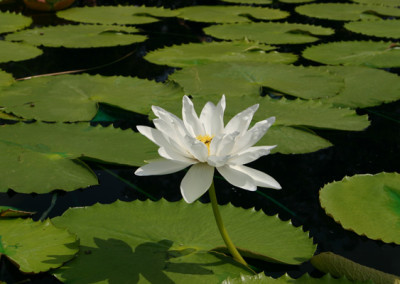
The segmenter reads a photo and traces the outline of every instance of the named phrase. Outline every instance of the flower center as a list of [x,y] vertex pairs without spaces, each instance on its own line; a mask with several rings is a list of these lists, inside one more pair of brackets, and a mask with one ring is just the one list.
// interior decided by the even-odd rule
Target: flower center
[[214,136],[204,135],[205,136],[201,135],[199,135],[195,138],[198,140],[202,142],[206,145],[208,150],[208,154],[210,154],[210,144]]

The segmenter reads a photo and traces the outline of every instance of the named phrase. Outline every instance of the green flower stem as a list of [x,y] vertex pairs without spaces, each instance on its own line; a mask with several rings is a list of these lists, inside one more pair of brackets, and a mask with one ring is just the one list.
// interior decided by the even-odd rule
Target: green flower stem
[[222,237],[229,251],[235,260],[244,265],[248,267],[248,265],[241,255],[240,254],[234,245],[228,234],[226,229],[223,224],[222,218],[220,213],[218,207],[217,199],[215,191],[214,183],[213,181],[209,189],[209,194],[215,219],[219,230]]

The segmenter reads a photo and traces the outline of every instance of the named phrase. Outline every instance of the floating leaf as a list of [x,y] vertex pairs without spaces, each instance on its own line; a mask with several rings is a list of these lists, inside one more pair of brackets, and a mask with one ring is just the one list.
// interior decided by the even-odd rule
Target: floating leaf
[[343,257],[330,252],[325,252],[314,256],[311,260],[312,265],[318,269],[324,272],[329,273],[337,277],[342,277],[344,276],[351,280],[358,281],[369,281],[369,283],[380,284],[386,284],[390,283],[395,284],[400,284],[400,277],[398,276],[382,272],[375,269],[364,266]]
[[21,219],[14,218],[10,219],[0,219],[0,255],[4,255],[17,265],[22,272],[29,273],[37,273],[47,271],[50,269],[59,267],[64,263],[74,257],[78,250],[78,244],[76,236],[71,234],[67,230],[57,228],[48,220],[41,222],[35,222],[30,219]]
[[5,125],[0,127],[0,152],[2,156],[0,163],[0,191],[5,192],[10,188],[18,192],[28,193],[32,192],[41,193],[46,193],[56,189],[60,189],[68,191],[98,183],[96,175],[82,162],[78,158],[85,157],[112,163],[141,166],[144,160],[158,157],[156,146],[141,135],[130,130],[125,131],[111,127],[91,127],[88,123],[74,124],[19,123],[12,125]]
[[65,25],[63,26],[56,26],[37,28],[22,31],[7,35],[5,40],[16,41],[21,41],[37,46],[42,45],[50,47],[55,47],[80,48],[103,47],[122,45],[128,45],[146,40],[146,36],[131,34],[139,31],[133,27],[98,25]]
[[2,33],[6,33],[16,31],[20,29],[24,28],[28,26],[32,23],[32,19],[28,17],[18,14],[6,12],[0,12],[0,34]]
[[392,6],[398,7],[399,5],[399,4],[398,0],[351,0],[351,1],[363,4],[381,5]]
[[4,106],[4,111],[26,118],[32,118],[45,121],[89,121],[95,116],[97,111],[99,102],[121,107],[139,113],[148,114],[153,104],[158,105],[161,100],[165,101],[172,100],[181,99],[183,94],[181,89],[175,85],[158,83],[152,81],[129,77],[116,76],[108,77],[98,75],[92,76],[85,74],[80,75],[65,75],[34,78],[34,79],[18,82],[9,87],[4,89],[0,94],[0,106]]
[[240,6],[190,6],[176,10],[180,13],[178,17],[188,20],[199,22],[224,23],[252,22],[251,21],[250,17],[261,20],[273,20],[286,18],[289,14],[289,13],[276,9],[266,8],[262,7]]
[[302,275],[300,278],[295,279],[291,278],[288,274],[284,274],[284,275],[276,279],[271,277],[265,276],[264,272],[259,274],[250,276],[246,275],[241,275],[241,277],[233,279],[229,278],[223,281],[222,284],[238,284],[242,283],[273,284],[297,284],[295,283],[302,284],[326,284],[324,283],[331,284],[329,283],[336,284],[349,284],[364,283],[368,283],[372,284],[372,282],[361,282],[357,281],[355,282],[348,280],[344,277],[338,279],[334,278],[327,274],[320,278],[313,278],[307,274]]
[[395,43],[385,42],[359,41],[348,41],[346,42],[333,42],[316,46],[312,46],[304,50],[302,56],[308,59],[326,64],[337,65],[363,65],[375,68],[400,67],[400,44],[398,47]]
[[0,218],[5,218],[26,217],[35,214],[35,212],[29,212],[23,211],[13,207],[7,206],[0,206]]
[[314,0],[279,0],[279,2],[286,3],[294,4],[301,3],[307,3],[316,1]]
[[[224,258],[210,264],[208,251],[225,248],[217,228],[210,204],[202,204],[198,202],[189,205],[183,201],[171,203],[164,200],[156,202],[144,201],[124,202],[118,201],[110,205],[97,204],[91,207],[70,209],[60,217],[52,219],[57,226],[64,227],[77,234],[81,243],[80,255],[55,272],[56,276],[63,281],[75,281],[79,283],[98,282],[106,280],[113,283],[120,283],[125,278],[133,282],[150,281],[156,283],[216,283],[228,277],[237,276],[244,270],[239,267],[228,266]],[[260,211],[240,209],[230,205],[220,207],[226,228],[235,244],[244,256],[290,264],[299,264],[309,259],[315,251],[315,244],[301,228],[292,226],[290,222],[281,221],[277,216],[267,216]],[[110,258],[115,265],[109,266]]]
[[222,2],[234,3],[241,4],[255,4],[260,5],[271,4],[272,2],[272,0],[223,0]]
[[341,181],[328,184],[323,187],[320,192],[320,201],[327,214],[331,216],[346,229],[351,230],[360,235],[365,235],[369,238],[375,240],[381,240],[388,243],[393,242],[400,245],[400,224],[399,220],[400,216],[400,174],[396,173],[380,173],[376,175],[358,175],[351,177],[346,177]]
[[0,62],[16,61],[20,61],[30,59],[38,56],[42,54],[42,50],[41,50],[36,47],[25,44],[8,42],[4,40],[0,41]]
[[297,56],[290,53],[281,53],[274,51],[274,47],[250,42],[240,41],[236,41],[232,42],[193,43],[176,46],[167,47],[154,51],[148,53],[144,58],[153,63],[161,65],[167,65],[179,67],[185,67],[193,65],[201,65],[213,62],[239,62],[243,61],[248,62],[258,62],[281,63],[287,64],[292,63],[297,60]]
[[11,85],[14,81],[14,80],[13,76],[9,73],[3,72],[5,71],[0,70],[0,87],[5,86]]
[[368,21],[354,22],[348,23],[344,25],[345,28],[353,32],[359,33],[371,36],[391,38],[400,38],[400,20],[380,20],[378,21]]
[[247,23],[231,24],[215,25],[210,27],[204,28],[204,32],[214,37],[222,39],[233,40],[239,40],[246,39],[271,44],[296,44],[313,42],[319,40],[316,36],[322,35],[330,35],[334,33],[333,29],[310,25],[286,23]]
[[320,99],[324,102],[333,104],[340,107],[363,108],[373,106],[377,106],[381,104],[395,101],[400,99],[400,78],[398,75],[381,70],[364,67],[347,66],[343,67],[337,66],[326,67],[330,72],[344,77],[344,86],[345,86],[337,96]]
[[121,25],[132,24],[145,24],[159,21],[156,17],[172,17],[179,14],[176,10],[172,10],[163,8],[140,6],[142,7],[134,6],[99,6],[95,7],[77,7],[62,11],[56,13],[58,17],[73,21],[80,22],[102,24],[117,24]]
[[400,10],[393,7],[389,7],[373,5],[352,4],[344,3],[315,3],[313,4],[309,4],[296,7],[295,11],[303,15],[311,17],[333,20],[344,21],[354,21],[362,19],[379,19],[385,16],[400,16]]
[[186,94],[197,95],[219,95],[224,93],[228,95],[236,96],[243,95],[259,95],[261,86],[267,87],[276,92],[307,99],[311,99],[323,97],[328,97],[336,95],[343,86],[343,79],[330,74],[324,69],[278,64],[254,63],[246,63],[215,63],[199,66],[187,67],[172,74],[169,78],[179,83],[184,89]]

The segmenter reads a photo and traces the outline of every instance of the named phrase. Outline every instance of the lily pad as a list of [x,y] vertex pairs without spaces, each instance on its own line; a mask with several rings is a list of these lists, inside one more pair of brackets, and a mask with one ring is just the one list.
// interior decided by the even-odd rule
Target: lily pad
[[22,41],[37,46],[41,45],[49,47],[55,47],[80,48],[107,47],[121,45],[128,45],[146,40],[146,36],[133,34],[139,31],[133,27],[101,25],[65,25],[63,26],[56,26],[37,28],[22,31],[7,35],[5,40],[14,41]]
[[400,224],[399,220],[400,216],[400,174],[396,173],[380,173],[375,175],[358,175],[351,177],[346,177],[341,181],[328,184],[323,187],[320,192],[320,201],[327,214],[331,216],[346,229],[351,230],[360,235],[364,235],[373,240],[380,240],[384,242],[400,244],[400,237],[399,233],[400,228]]
[[395,101],[400,99],[400,78],[398,75],[381,70],[364,67],[348,66],[331,66],[326,69],[335,74],[344,77],[344,86],[345,86],[337,96],[321,99],[322,102],[333,104],[340,107],[361,108],[376,106],[381,104]]
[[400,20],[380,20],[378,21],[369,21],[353,22],[345,24],[344,27],[348,30],[366,35],[379,37],[392,38],[400,38]]
[[15,81],[12,75],[11,74],[4,71],[0,70],[0,87],[5,86],[11,85],[11,84],[15,82]]
[[143,160],[158,157],[157,148],[143,136],[130,130],[125,131],[111,127],[93,127],[86,123],[74,124],[49,124],[36,122],[28,124],[22,123],[0,126],[0,152],[2,156],[0,164],[0,192],[5,192],[10,188],[18,192],[29,193],[33,192],[40,193],[46,193],[55,189],[72,190],[98,183],[96,175],[79,158],[84,157],[111,163],[139,166],[143,164]]
[[377,68],[400,67],[400,45],[396,45],[395,43],[385,42],[361,41],[349,41],[345,42],[333,42],[316,46],[312,46],[304,50],[302,56],[308,59],[326,64],[337,65],[363,65],[368,67]]
[[23,211],[13,207],[7,206],[0,206],[0,218],[6,218],[25,217],[30,216],[34,214],[36,213],[34,212],[29,212]]
[[41,50],[36,47],[25,44],[9,42],[5,41],[1,40],[3,41],[0,41],[0,62],[19,61],[25,60],[37,57],[43,53],[42,50]]
[[231,42],[192,43],[178,46],[165,47],[165,48],[150,52],[143,58],[155,64],[182,67],[207,64],[213,62],[259,62],[280,63],[287,64],[295,62],[298,59],[296,55],[289,53],[280,53],[272,50],[276,48],[267,45],[241,41],[235,41]]
[[[151,105],[158,105],[161,100],[165,101],[172,100],[181,100],[183,93],[181,89],[177,86],[172,84],[164,84],[137,78],[117,76],[107,77],[98,75],[92,76],[85,74],[80,75],[65,75],[34,78],[29,80],[17,82],[8,88],[4,88],[0,95],[0,105],[4,107],[3,111],[5,111],[21,117],[46,121],[89,121],[96,115],[98,108],[98,103],[104,103],[121,107],[128,110],[140,113],[147,114],[151,111]],[[142,97],[146,97],[145,101]]]
[[[209,251],[220,251],[224,246],[213,217],[211,205],[199,203],[188,204],[183,201],[171,203],[164,200],[156,202],[145,201],[125,202],[118,201],[110,205],[97,204],[90,207],[69,209],[63,216],[54,218],[53,222],[58,226],[67,228],[78,235],[81,245],[79,257],[70,262],[54,273],[62,281],[81,283],[91,283],[104,281],[120,283],[122,278],[139,283],[147,281],[155,283],[216,283],[228,277],[237,276],[244,270],[239,266],[233,267],[223,258],[210,264]],[[290,264],[299,264],[309,259],[315,251],[315,246],[306,233],[287,222],[280,221],[277,216],[268,216],[253,209],[246,210],[227,205],[220,207],[225,224],[231,238],[244,256]],[[104,261],[104,257],[116,264],[109,266],[110,261]]]
[[176,10],[172,10],[163,8],[139,6],[98,6],[96,7],[77,7],[62,11],[57,12],[57,16],[71,21],[101,24],[117,24],[121,25],[132,24],[145,24],[159,21],[158,17],[173,17],[179,14]]
[[307,3],[316,1],[314,0],[278,0],[279,2],[286,3],[294,4],[301,3]]
[[231,24],[215,25],[210,27],[204,28],[204,32],[216,38],[231,40],[240,40],[247,39],[252,41],[256,41],[269,44],[297,44],[314,42],[320,39],[316,36],[323,36],[330,35],[334,33],[333,29],[312,25],[288,23],[271,23],[247,23]]
[[47,271],[53,268],[59,267],[67,261],[73,258],[78,251],[78,244],[76,236],[71,234],[67,230],[57,228],[48,220],[41,222],[35,222],[30,219],[25,219],[13,218],[11,219],[1,219],[0,224],[0,255],[4,255],[17,265],[22,272],[29,273],[37,273]]
[[302,275],[301,277],[296,279],[292,278],[287,274],[285,274],[277,279],[270,277],[266,276],[263,272],[259,274],[253,276],[243,275],[239,278],[235,278],[233,279],[229,278],[223,281],[222,284],[238,284],[242,283],[273,284],[297,284],[295,283],[302,284],[326,284],[324,283],[331,284],[329,283],[336,284],[349,284],[364,283],[368,283],[372,284],[372,281],[365,282],[357,281],[351,281],[343,277],[339,279],[334,278],[327,274],[320,278],[314,278],[307,274]]
[[390,6],[399,7],[400,4],[399,4],[398,0],[351,0],[351,1],[363,4],[381,5]]
[[241,4],[253,4],[262,5],[271,4],[272,2],[272,0],[223,0],[222,2],[234,3]]
[[288,17],[290,13],[275,9],[262,7],[240,6],[191,6],[189,7],[185,7],[177,10],[179,13],[178,17],[182,18],[186,20],[194,21],[199,22],[222,23],[228,23],[251,22],[251,18],[262,20],[271,20],[282,19]]
[[6,33],[16,31],[20,29],[22,29],[28,26],[32,23],[32,19],[28,17],[18,14],[6,12],[0,12],[0,34],[2,33]]
[[215,63],[199,66],[187,67],[172,74],[169,78],[179,83],[184,89],[185,93],[193,95],[208,95],[225,94],[233,96],[250,95],[259,95],[261,86],[267,87],[273,91],[306,99],[313,99],[323,97],[329,97],[337,94],[343,86],[343,79],[330,74],[324,69],[278,64],[256,63],[242,63]]
[[352,4],[344,3],[314,3],[296,7],[295,10],[298,13],[306,16],[324,19],[334,20],[341,21],[353,21],[369,19],[380,19],[387,16],[400,16],[400,10],[393,7],[389,7],[373,5]]

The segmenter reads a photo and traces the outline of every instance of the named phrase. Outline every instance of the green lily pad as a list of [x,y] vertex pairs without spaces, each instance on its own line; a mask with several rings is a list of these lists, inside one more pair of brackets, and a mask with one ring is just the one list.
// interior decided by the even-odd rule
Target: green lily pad
[[363,65],[368,67],[377,68],[400,67],[400,47],[393,43],[387,42],[357,41],[349,41],[345,42],[333,42],[309,47],[303,51],[302,56],[308,59],[326,64],[337,65]]
[[133,27],[101,25],[65,25],[63,26],[54,26],[30,29],[7,35],[5,40],[14,41],[22,41],[37,46],[41,45],[49,47],[55,47],[80,48],[107,47],[121,45],[128,45],[146,40],[145,36],[141,35],[131,34],[139,31]]
[[11,84],[15,82],[15,81],[12,75],[11,74],[4,71],[0,70],[0,87],[5,86],[11,85]]
[[381,5],[390,6],[398,7],[399,5],[399,4],[398,0],[351,0],[351,1],[363,4]]
[[0,12],[0,34],[2,33],[6,33],[16,31],[20,29],[22,29],[28,26],[32,23],[32,19],[28,17],[18,14],[6,12]]
[[167,65],[179,67],[185,67],[195,65],[201,65],[213,62],[259,62],[280,63],[287,64],[295,62],[298,59],[296,55],[289,53],[280,53],[272,50],[276,48],[267,45],[241,41],[234,41],[232,42],[191,43],[178,46],[165,47],[165,48],[149,52],[144,58],[153,63],[161,65]]
[[400,244],[400,224],[399,220],[400,214],[400,174],[396,173],[381,173],[374,175],[358,175],[351,177],[346,177],[341,181],[328,184],[323,187],[320,192],[320,202],[327,214],[331,216],[346,229],[351,230],[360,235],[364,235],[373,240],[380,240],[384,242]]
[[365,282],[357,281],[351,281],[343,277],[339,279],[331,277],[329,274],[327,274],[320,278],[312,278],[309,274],[305,274],[300,277],[296,279],[292,278],[287,274],[285,274],[277,279],[270,277],[266,276],[263,272],[259,274],[253,276],[243,275],[239,278],[235,278],[233,279],[229,278],[223,281],[222,284],[238,284],[242,283],[273,284],[296,284],[294,283],[303,284],[326,284],[324,283],[331,284],[329,283],[336,284],[345,284],[368,283],[372,284],[372,281]]
[[294,4],[301,3],[307,3],[316,1],[314,0],[278,0],[279,2],[286,3]]
[[42,50],[41,50],[36,47],[25,44],[8,42],[4,40],[0,41],[0,62],[19,61],[25,60],[37,57],[43,53]]
[[[124,202],[118,201],[110,205],[97,204],[90,207],[69,209],[63,216],[54,218],[53,222],[58,226],[67,228],[79,236],[81,244],[81,252],[78,257],[55,272],[56,276],[63,281],[81,283],[94,283],[105,281],[119,283],[124,279],[141,283],[147,281],[155,283],[217,283],[228,277],[239,276],[241,271],[237,267],[227,266],[224,259],[210,263],[208,259],[209,251],[220,251],[224,246],[213,217],[211,205],[199,203],[188,204],[183,201],[171,203],[164,200],[156,202],[144,201]],[[292,226],[290,222],[280,221],[277,216],[269,216],[251,209],[247,210],[236,208],[232,205],[220,206],[226,228],[235,244],[244,256],[290,264],[299,264],[309,259],[315,251],[315,246],[303,229]],[[103,258],[115,260],[116,264],[111,266]],[[206,268],[209,272],[203,272]]]
[[396,284],[400,283],[400,277],[395,275],[390,274],[371,268],[361,265],[348,259],[330,252],[324,252],[314,256],[311,260],[312,265],[318,269],[324,272],[329,273],[337,277],[345,277],[351,280],[356,281],[369,281],[366,283],[382,284],[391,283]]
[[256,41],[269,44],[297,44],[314,42],[320,39],[316,37],[318,36],[330,35],[334,33],[333,29],[310,25],[287,23],[274,23],[270,22],[268,23],[248,23],[230,24],[216,25],[204,28],[204,32],[216,38],[231,40],[240,40],[247,39],[252,41]]
[[276,9],[260,7],[242,6],[191,6],[189,7],[185,7],[177,10],[179,13],[178,17],[182,18],[186,20],[194,21],[199,22],[222,23],[228,23],[251,22],[250,17],[261,20],[271,20],[282,19],[288,17],[290,13]]
[[67,261],[73,258],[78,251],[78,245],[77,238],[66,230],[57,228],[48,220],[41,222],[35,222],[30,219],[25,219],[14,218],[10,219],[0,219],[0,255],[4,255],[17,265],[22,272],[29,273],[37,273],[47,271],[53,268],[59,267]]
[[5,125],[0,127],[0,152],[2,156],[0,163],[0,192],[5,192],[10,188],[18,192],[27,193],[46,193],[56,189],[60,189],[68,191],[98,183],[96,175],[79,158],[84,157],[111,163],[139,166],[143,164],[143,160],[158,157],[157,148],[142,135],[129,130],[125,131],[111,127],[91,127],[88,123],[74,124],[19,123],[12,125]]
[[239,4],[253,4],[262,5],[271,4],[272,2],[272,0],[223,0],[222,2],[234,3]]
[[159,101],[177,100],[181,100],[183,94],[181,89],[177,86],[172,84],[163,84],[152,81],[129,77],[116,76],[108,77],[98,75],[92,76],[85,74],[80,75],[66,75],[42,77],[17,82],[8,88],[4,88],[0,95],[0,105],[4,107],[3,111],[26,118],[48,121],[89,121],[96,115],[98,108],[98,103],[104,103],[116,106],[132,111],[145,114],[149,113],[153,104],[159,105]]
[[329,97],[337,94],[343,86],[343,79],[330,74],[324,69],[278,64],[256,63],[242,63],[215,63],[199,66],[187,67],[172,74],[169,78],[179,83],[184,89],[185,93],[193,95],[213,95],[222,94],[233,95],[237,96],[254,94],[259,95],[261,86],[267,87],[273,91],[306,99],[313,99],[323,97]]
[[173,17],[179,14],[176,10],[172,10],[163,8],[139,6],[99,6],[95,7],[77,7],[57,12],[57,16],[71,21],[101,24],[117,24],[121,25],[132,24],[144,24],[158,21],[157,17]]
[[337,96],[321,99],[322,102],[333,104],[340,107],[361,108],[376,106],[381,104],[395,101],[400,99],[400,78],[398,75],[381,70],[364,67],[348,66],[331,66],[326,68],[333,73],[344,77],[344,86],[345,86]]
[[23,211],[13,207],[7,206],[0,206],[0,218],[8,218],[23,217],[27,217],[32,215],[36,213],[35,212],[31,212]]
[[344,27],[348,30],[366,35],[379,37],[392,38],[400,38],[400,20],[380,20],[378,21],[369,21],[353,22],[345,24]]
[[314,3],[296,7],[295,10],[296,12],[306,16],[324,19],[334,20],[341,21],[356,21],[362,19],[379,19],[386,16],[400,16],[400,10],[394,7],[389,7],[373,5],[352,4],[344,3]]

